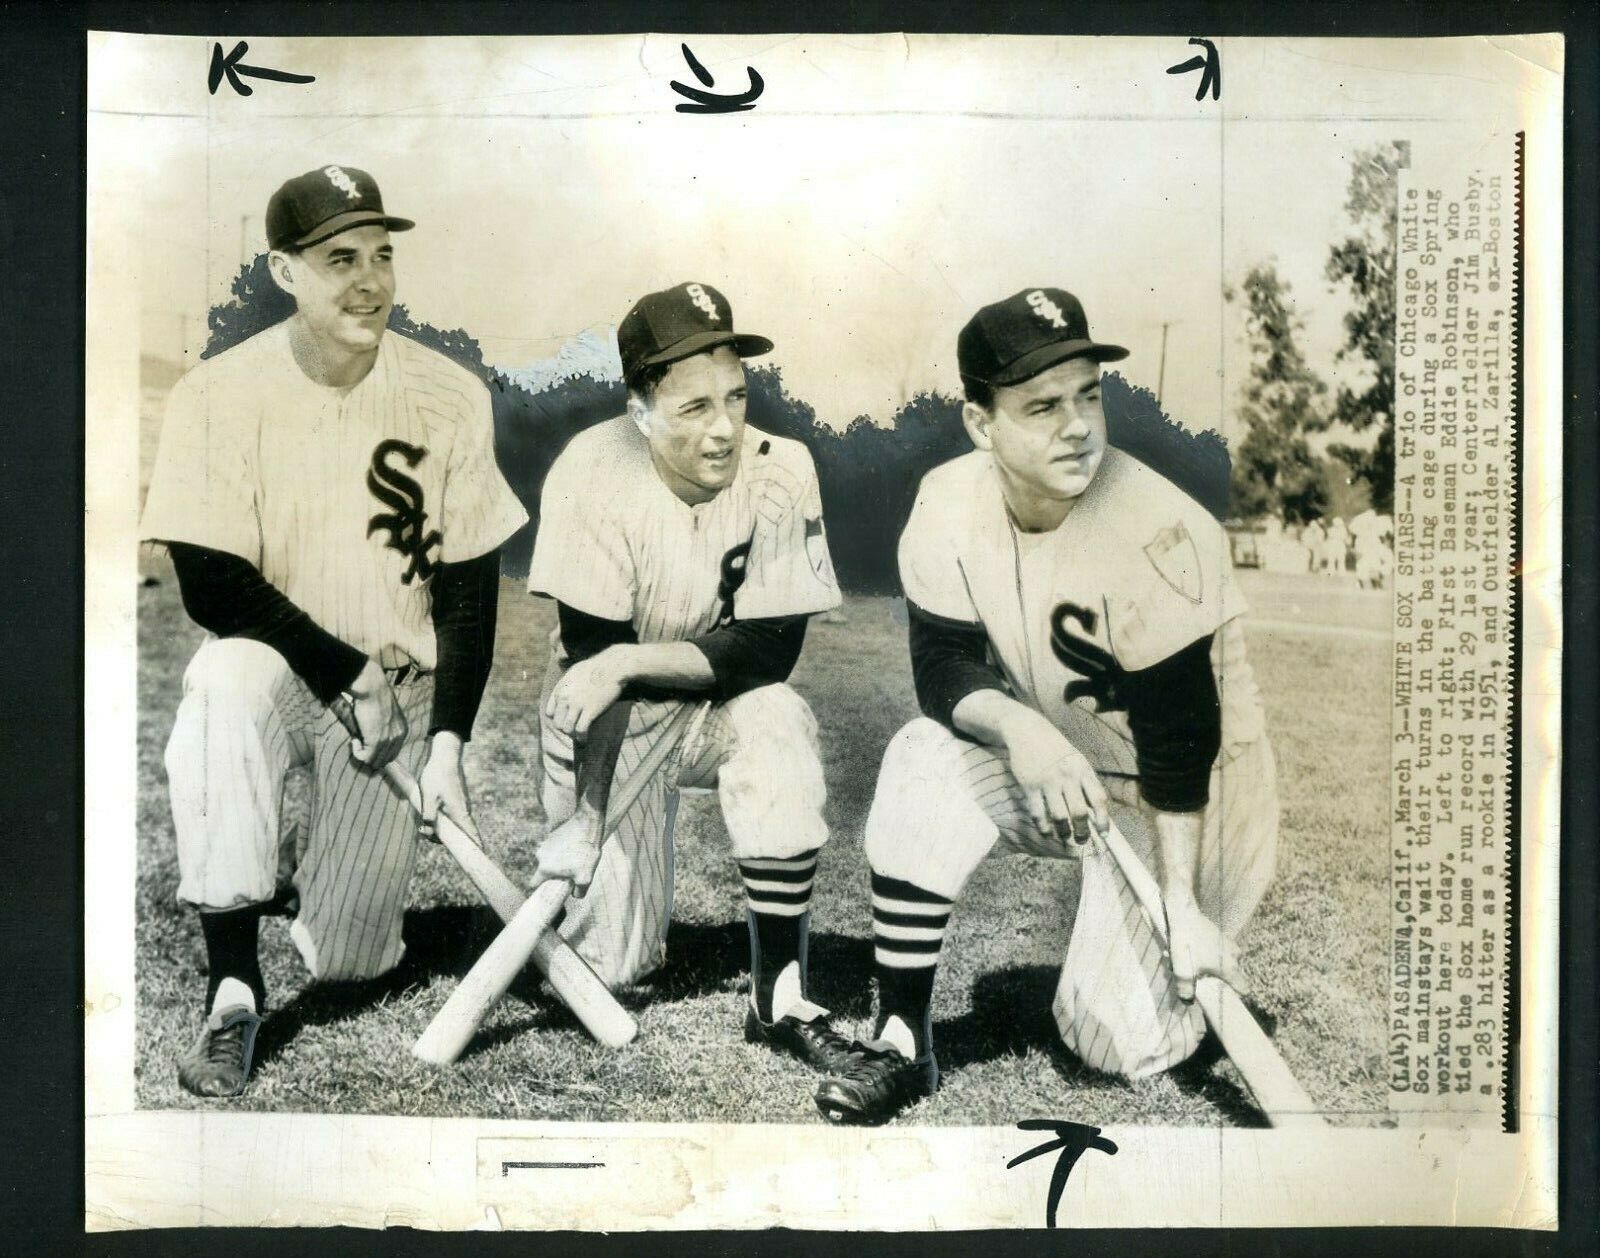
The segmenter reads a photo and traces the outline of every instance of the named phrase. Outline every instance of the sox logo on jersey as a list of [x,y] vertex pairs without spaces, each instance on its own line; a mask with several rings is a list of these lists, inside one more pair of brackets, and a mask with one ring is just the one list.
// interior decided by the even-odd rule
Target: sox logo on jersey
[[400,578],[407,586],[419,575],[424,582],[431,577],[437,566],[430,552],[442,547],[443,537],[437,529],[425,533],[427,515],[424,506],[424,491],[419,483],[389,462],[390,455],[399,455],[407,468],[414,468],[427,454],[427,449],[396,439],[382,441],[375,449],[366,479],[370,493],[392,510],[372,516],[368,523],[367,536],[382,530],[389,534],[385,547],[394,550],[411,561]]
[[720,579],[717,591],[720,607],[715,627],[720,628],[727,626],[735,619],[735,596],[745,581],[753,539],[730,548],[723,556],[719,566]]
[[1098,712],[1125,711],[1128,705],[1120,692],[1126,673],[1113,656],[1093,641],[1072,632],[1069,626],[1074,621],[1089,634],[1095,633],[1099,618],[1095,612],[1070,602],[1063,602],[1055,607],[1051,615],[1050,647],[1055,656],[1067,669],[1079,675],[1065,685],[1064,696],[1068,703],[1084,697],[1091,698]]

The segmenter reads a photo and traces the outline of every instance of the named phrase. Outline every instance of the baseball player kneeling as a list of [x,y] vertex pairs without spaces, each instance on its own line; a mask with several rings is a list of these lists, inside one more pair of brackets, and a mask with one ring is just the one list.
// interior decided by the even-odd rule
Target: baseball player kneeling
[[[801,444],[747,426],[744,358],[771,351],[770,340],[734,331],[729,303],[709,284],[687,283],[641,298],[616,333],[628,391],[627,413],[577,435],[559,457],[545,482],[529,588],[558,602],[559,628],[542,702],[544,805],[552,830],[540,849],[536,879],[566,878],[575,886],[560,930],[608,984],[631,983],[662,964],[671,910],[674,862],[666,816],[677,787],[715,787],[747,896],[753,982],[745,1035],[823,1068],[842,1064],[848,1043],[806,997],[806,936],[812,883],[827,833],[816,723],[806,702],[785,683],[801,651],[808,617],[841,602],[823,530],[819,490],[810,455]],[[613,779],[632,781],[663,738],[677,741],[602,847],[599,830]]]
[[[1099,364],[1127,356],[1125,349],[1092,341],[1080,302],[1060,289],[1029,289],[979,311],[958,337],[965,426],[977,449],[927,474],[900,543],[899,565],[910,616],[910,651],[922,717],[901,729],[886,751],[866,829],[879,1005],[876,1037],[818,1090],[817,1105],[830,1121],[880,1123],[938,1086],[930,1012],[936,965],[950,914],[968,878],[991,849],[1082,860],[1081,894],[1052,1011],[1065,1044],[1091,1067],[1135,1079],[1168,1068],[1194,1052],[1205,1026],[1193,999],[1196,974],[1214,973],[1238,983],[1232,944],[1270,880],[1278,835],[1274,767],[1257,692],[1246,662],[1227,540],[1217,521],[1162,476],[1107,443]],[[1088,843],[1091,824],[1104,831],[1113,817],[1141,859],[1158,869],[1172,951],[1167,959],[1111,855]]]
[[[189,664],[166,759],[180,870],[179,900],[199,909],[208,960],[205,1027],[178,1069],[181,1086],[200,1096],[233,1096],[244,1089],[267,996],[256,952],[260,917],[297,899],[290,933],[314,978],[375,977],[400,961],[407,888],[416,857],[416,821],[377,771],[396,757],[418,774],[426,820],[443,811],[471,831],[461,760],[492,662],[500,545],[527,517],[496,466],[489,395],[478,379],[429,348],[385,331],[395,289],[391,233],[414,225],[385,213],[376,183],[363,171],[331,165],[290,180],[271,198],[266,215],[271,276],[296,301],[295,315],[196,367],[178,383],[169,402],[140,534],[170,551],[186,610],[209,634]],[[280,843],[280,805],[286,773],[298,765],[313,769],[312,817],[302,859]],[[347,693],[360,734],[354,742],[329,705]]]

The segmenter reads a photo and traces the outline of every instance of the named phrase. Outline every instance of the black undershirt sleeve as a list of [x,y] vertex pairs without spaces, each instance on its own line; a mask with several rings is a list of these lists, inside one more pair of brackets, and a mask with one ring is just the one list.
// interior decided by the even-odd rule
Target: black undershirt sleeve
[[230,553],[175,541],[168,544],[186,611],[195,622],[220,638],[249,638],[276,650],[319,699],[326,704],[351,685],[368,660],[364,653],[323,629],[247,561]]
[[799,615],[736,621],[689,641],[706,655],[716,679],[716,694],[725,701],[757,688],[786,681],[796,664],[804,642],[808,616]]
[[610,619],[592,615],[558,600],[557,605],[561,643],[569,664],[582,662],[614,645],[637,644],[637,635],[631,621]]
[[1208,805],[1210,772],[1221,745],[1221,709],[1211,659],[1212,635],[1208,635],[1150,668],[1125,673],[1125,691],[1142,798],[1154,808],[1168,812],[1198,812]]
[[[724,701],[761,686],[786,681],[802,649],[808,617],[801,616],[739,620],[688,641],[706,656],[716,681],[711,693]],[[637,643],[637,635],[631,622],[596,617],[558,601],[558,613],[563,650],[572,664],[589,658],[614,645]],[[629,686],[623,698],[657,698],[682,697],[667,689],[647,686]]]
[[429,736],[441,730],[453,732],[464,741],[469,740],[493,662],[499,583],[499,553],[497,549],[467,561],[441,564],[431,581],[432,613],[438,654]]
[[[1123,675],[1142,797],[1153,807],[1170,812],[1200,812],[1208,804],[1210,772],[1221,744],[1220,706],[1210,657],[1212,638],[1210,634],[1150,668]],[[953,710],[967,695],[987,688],[1009,692],[1001,672],[989,661],[987,637],[983,627],[941,617],[908,603],[912,668],[919,705],[924,714],[954,730]]]
[[1001,672],[989,661],[987,633],[981,624],[970,624],[929,613],[908,601],[910,651],[914,683],[919,705],[924,714],[954,730],[953,709],[969,694],[988,689],[1009,692]]

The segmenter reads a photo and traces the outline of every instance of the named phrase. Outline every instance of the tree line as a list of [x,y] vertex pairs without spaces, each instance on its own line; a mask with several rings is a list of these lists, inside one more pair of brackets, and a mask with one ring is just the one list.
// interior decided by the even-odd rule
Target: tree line
[[[1408,145],[1396,143],[1360,152],[1353,159],[1346,204],[1351,233],[1330,247],[1324,278],[1350,301],[1336,358],[1354,381],[1332,391],[1299,347],[1304,327],[1289,287],[1270,260],[1253,265],[1224,295],[1243,307],[1252,363],[1239,406],[1245,433],[1231,453],[1218,433],[1191,433],[1165,415],[1151,392],[1107,372],[1103,392],[1110,441],[1164,473],[1220,519],[1256,520],[1272,514],[1293,525],[1341,512],[1353,483],[1380,513],[1391,510],[1393,473],[1394,289],[1398,171],[1409,163]],[[778,366],[751,367],[749,422],[805,443],[816,462],[835,565],[844,588],[859,593],[898,593],[895,551],[921,479],[931,468],[971,448],[960,420],[961,400],[938,391],[918,393],[884,422],[862,415],[841,430],[817,420],[813,407],[788,392]],[[573,434],[624,411],[622,383],[582,374],[532,391],[484,361],[480,347],[466,330],[440,330],[415,321],[404,306],[395,306],[389,327],[444,353],[483,379],[492,396],[498,458],[504,473],[534,518],[504,549],[504,570],[518,576],[528,569],[543,477]],[[234,278],[231,300],[209,312],[207,358],[288,317],[294,304],[272,281],[260,254]]]
[[[1342,484],[1358,485],[1373,508],[1384,515],[1392,510],[1394,466],[1395,277],[1399,171],[1409,165],[1409,144],[1398,142],[1358,152],[1353,159],[1345,206],[1351,233],[1331,246],[1322,272],[1329,285],[1348,300],[1336,362],[1347,366],[1353,379],[1333,392],[1299,347],[1304,327],[1288,283],[1271,260],[1254,264],[1226,297],[1243,305],[1252,360],[1239,411],[1246,431],[1235,452],[1232,489],[1233,513],[1248,520],[1274,514],[1289,524],[1302,524],[1339,511]],[[1337,440],[1340,431],[1362,441]]]
[[[832,556],[841,586],[852,593],[899,594],[896,560],[897,542],[912,508],[920,479],[932,468],[972,448],[961,421],[961,399],[938,392],[918,393],[883,424],[861,415],[841,431],[817,419],[814,408],[786,390],[779,366],[751,365],[747,419],[760,429],[801,441],[810,450],[817,469]],[[485,362],[477,342],[464,330],[440,330],[414,320],[404,306],[394,307],[389,328],[438,350],[481,378],[491,392],[497,457],[501,470],[528,510],[532,520],[503,547],[502,568],[509,576],[524,576],[530,563],[541,486],[556,457],[578,431],[623,413],[626,398],[622,382],[580,375],[531,390]],[[1167,475],[1220,519],[1229,509],[1229,456],[1222,438],[1213,432],[1193,434],[1164,415],[1151,392],[1108,372],[1102,385],[1109,440]],[[294,303],[271,280],[263,254],[241,270],[232,285],[232,301],[210,311],[207,358],[290,316]]]

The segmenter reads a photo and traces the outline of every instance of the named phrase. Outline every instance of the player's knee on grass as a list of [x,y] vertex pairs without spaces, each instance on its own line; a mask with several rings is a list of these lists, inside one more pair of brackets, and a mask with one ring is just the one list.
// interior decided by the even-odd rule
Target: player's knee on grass
[[[1129,1080],[1142,1080],[1170,1069],[1194,1053],[1204,1031],[1203,1015],[1197,1005],[1180,1000],[1163,947],[1128,883],[1107,853],[1090,853],[1080,864],[1082,882],[1066,951],[1051,1009],[1063,1045],[1085,1064],[1099,1071]],[[1135,851],[1154,842],[1153,832],[1136,838],[1128,834],[1134,812],[1113,807],[1113,813]]]
[[788,685],[776,684],[749,691],[728,702],[722,710],[735,735],[735,746],[717,773],[718,793],[735,855],[745,857],[786,857],[817,849],[827,841],[828,833],[822,814],[826,796],[815,718],[805,700]]
[[975,797],[966,775],[963,753],[970,746],[937,721],[923,717],[906,724],[890,742],[883,759],[865,831],[865,851],[874,873],[908,882],[953,901],[995,843],[999,831]]
[[345,982],[368,980],[379,977],[393,969],[404,956],[405,950],[398,923],[380,950],[369,946],[353,947],[347,938],[321,938],[300,918],[290,925],[290,937],[312,978],[320,981]]

